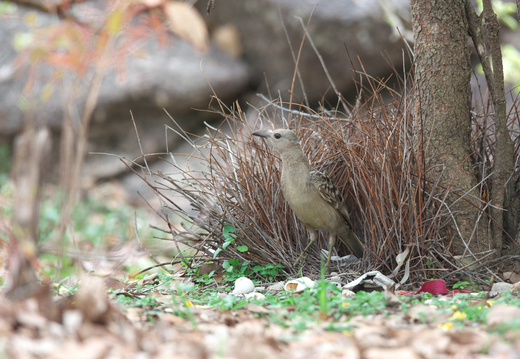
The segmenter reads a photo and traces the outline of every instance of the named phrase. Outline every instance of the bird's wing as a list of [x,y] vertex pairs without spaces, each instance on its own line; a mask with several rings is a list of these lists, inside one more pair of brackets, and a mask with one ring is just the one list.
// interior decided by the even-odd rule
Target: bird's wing
[[348,212],[345,206],[343,197],[339,191],[330,178],[326,176],[322,173],[316,170],[312,170],[310,173],[310,180],[313,185],[317,188],[322,198],[329,204],[341,213],[348,223],[352,229],[352,225],[349,216]]

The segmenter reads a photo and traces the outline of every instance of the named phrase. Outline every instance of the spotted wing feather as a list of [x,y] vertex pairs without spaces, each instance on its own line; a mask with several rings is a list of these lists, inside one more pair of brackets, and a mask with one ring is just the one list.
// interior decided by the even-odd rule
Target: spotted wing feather
[[341,213],[351,228],[352,226],[348,212],[345,206],[343,197],[339,191],[330,178],[326,176],[322,173],[316,170],[312,170],[310,173],[310,180],[313,185],[318,189],[321,196],[324,200]]

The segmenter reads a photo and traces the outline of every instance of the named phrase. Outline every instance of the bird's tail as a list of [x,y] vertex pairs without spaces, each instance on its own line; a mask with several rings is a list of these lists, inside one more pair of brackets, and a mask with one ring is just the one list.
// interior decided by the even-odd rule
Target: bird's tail
[[358,236],[349,228],[348,229],[348,230],[343,232],[339,235],[338,236],[340,239],[349,249],[357,258],[362,258],[364,255],[364,251],[365,251],[362,243]]

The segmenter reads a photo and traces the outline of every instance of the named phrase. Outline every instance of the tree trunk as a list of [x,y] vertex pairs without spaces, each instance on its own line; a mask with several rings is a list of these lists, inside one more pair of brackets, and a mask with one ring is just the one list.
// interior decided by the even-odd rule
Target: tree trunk
[[515,183],[516,177],[514,171],[514,145],[507,128],[506,100],[504,88],[504,77],[499,32],[500,28],[497,17],[492,8],[491,0],[484,0],[483,5],[483,14],[485,21],[484,25],[486,29],[490,45],[493,64],[492,69],[493,84],[487,86],[493,89],[492,93],[495,117],[495,133],[496,143],[495,147],[492,189],[492,214],[493,222],[492,239],[496,248],[501,250],[504,231],[514,239],[517,223],[517,213],[518,201],[515,197]]
[[26,127],[21,135],[16,139],[14,149],[13,179],[14,183],[12,229],[9,240],[8,282],[4,292],[7,297],[13,300],[21,300],[35,295],[41,288],[34,269],[37,259],[38,228],[40,209],[40,198],[42,193],[43,179],[47,169],[51,148],[51,139],[50,132],[47,128],[37,129],[28,121]]
[[449,208],[449,212],[443,212],[454,219],[450,227],[452,238],[452,254],[479,258],[478,253],[491,249],[487,239],[486,225],[478,225],[481,212],[477,182],[470,158],[470,143],[471,127],[470,123],[471,93],[470,81],[471,69],[467,42],[468,36],[468,24],[466,18],[464,0],[412,0],[411,4],[414,39],[415,73],[420,119],[425,153],[432,167],[428,175],[434,183],[440,178],[439,186],[451,192],[446,198],[446,204]]

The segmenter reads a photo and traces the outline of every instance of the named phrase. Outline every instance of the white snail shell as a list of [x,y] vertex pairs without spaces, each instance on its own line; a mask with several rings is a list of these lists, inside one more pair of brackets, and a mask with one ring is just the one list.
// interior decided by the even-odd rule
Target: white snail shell
[[257,299],[257,300],[261,299],[265,299],[265,295],[261,294],[263,293],[256,292],[253,292],[245,294],[245,297],[249,299]]
[[297,292],[295,293],[301,292],[307,288],[312,288],[314,284],[314,281],[307,277],[302,277],[297,279],[288,281],[285,285],[284,287],[286,291]]
[[232,293],[236,295],[237,294],[244,294],[253,292],[255,288],[253,283],[249,278],[245,277],[239,277],[235,282],[235,287]]

